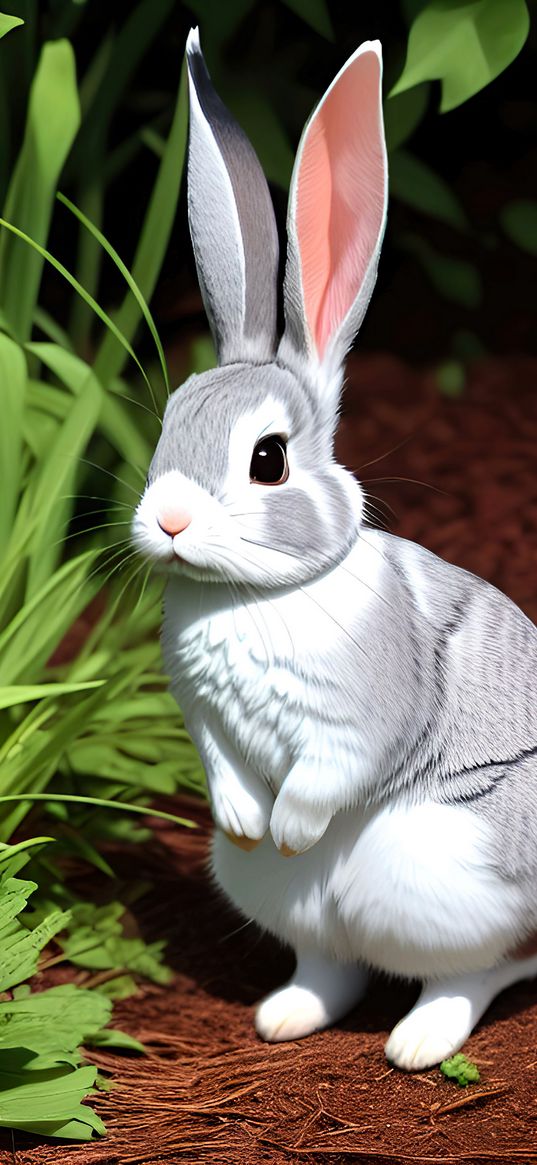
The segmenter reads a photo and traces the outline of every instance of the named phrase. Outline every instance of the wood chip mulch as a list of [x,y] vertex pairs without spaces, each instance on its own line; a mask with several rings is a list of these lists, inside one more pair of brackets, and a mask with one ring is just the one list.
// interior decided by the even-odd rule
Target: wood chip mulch
[[[171,988],[143,987],[139,996],[117,1005],[115,1023],[147,1043],[148,1057],[89,1054],[113,1078],[115,1087],[95,1102],[109,1129],[109,1137],[86,1146],[43,1144],[21,1134],[5,1134],[0,1149],[0,1165],[154,1165],[158,1162],[225,1165],[362,1162],[377,1165],[400,1162],[537,1163],[537,986],[527,982],[507,991],[494,1003],[464,1049],[480,1066],[481,1082],[462,1090],[435,1069],[410,1076],[389,1067],[382,1052],[388,1031],[414,1000],[418,986],[378,978],[369,996],[336,1028],[295,1043],[267,1046],[258,1040],[252,1026],[253,1003],[288,976],[293,963],[287,952],[233,915],[210,886],[206,861],[209,819],[202,803],[180,798],[172,804],[200,824],[198,831],[180,831],[156,822],[156,840],[129,871],[124,854],[116,858],[124,876],[147,876],[154,883],[141,920],[153,936],[169,936],[169,960],[177,975]],[[349,385],[339,439],[339,456],[359,473],[391,529],[496,582],[537,621],[537,361],[524,358],[484,362],[474,368],[465,397],[456,400],[440,397],[431,377],[388,357],[353,357],[349,365]]]

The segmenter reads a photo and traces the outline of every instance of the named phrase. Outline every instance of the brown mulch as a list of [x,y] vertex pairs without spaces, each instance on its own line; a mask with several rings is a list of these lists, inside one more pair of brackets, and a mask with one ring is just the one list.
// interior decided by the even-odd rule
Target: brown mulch
[[[180,799],[174,806],[201,824],[196,832],[180,831],[156,822],[157,842],[141,855],[135,874],[150,877],[155,886],[143,917],[154,935],[169,935],[169,959],[176,972],[175,983],[166,990],[146,985],[139,996],[117,1005],[115,1023],[147,1042],[149,1058],[92,1054],[90,1058],[113,1076],[115,1088],[96,1102],[110,1132],[106,1139],[84,1146],[41,1144],[20,1134],[3,1138],[0,1165],[135,1165],[181,1162],[222,1165],[363,1162],[379,1165],[398,1162],[537,1163],[537,990],[533,984],[520,984],[498,998],[464,1049],[480,1065],[481,1083],[462,1090],[435,1069],[411,1076],[388,1067],[382,1051],[387,1032],[415,999],[417,987],[379,978],[366,1000],[335,1028],[296,1043],[268,1046],[258,1040],[252,1028],[252,1004],[287,977],[293,963],[287,952],[236,917],[211,888],[206,865],[209,818],[201,803]],[[389,357],[353,357],[339,441],[340,458],[355,468],[379,503],[390,528],[487,577],[511,595],[533,619],[537,619],[537,361],[522,358],[480,364],[474,370],[464,399],[441,398],[430,375],[414,371]]]

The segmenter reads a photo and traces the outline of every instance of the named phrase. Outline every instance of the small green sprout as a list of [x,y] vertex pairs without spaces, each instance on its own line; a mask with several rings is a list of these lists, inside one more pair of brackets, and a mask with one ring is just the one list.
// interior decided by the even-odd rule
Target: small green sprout
[[476,1064],[469,1061],[463,1053],[458,1053],[452,1057],[443,1061],[440,1065],[440,1070],[446,1077],[454,1079],[462,1088],[471,1083],[477,1083],[480,1079],[480,1074]]

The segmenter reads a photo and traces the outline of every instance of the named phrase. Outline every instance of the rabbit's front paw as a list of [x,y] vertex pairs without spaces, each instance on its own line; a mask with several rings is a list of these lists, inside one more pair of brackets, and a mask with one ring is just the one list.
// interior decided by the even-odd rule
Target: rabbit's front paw
[[241,790],[231,798],[224,788],[212,790],[211,801],[212,812],[215,823],[234,844],[245,850],[251,850],[262,840],[268,829],[272,802],[261,803],[245,790]]
[[284,856],[293,856],[306,851],[316,844],[326,831],[332,816],[329,810],[322,810],[310,805],[301,797],[283,785],[275,802],[270,821],[270,829],[275,845]]

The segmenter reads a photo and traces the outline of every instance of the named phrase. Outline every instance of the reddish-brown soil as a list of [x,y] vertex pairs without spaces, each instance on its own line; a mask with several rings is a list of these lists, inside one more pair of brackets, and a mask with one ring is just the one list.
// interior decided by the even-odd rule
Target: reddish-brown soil
[[[256,1038],[252,1025],[252,1005],[265,992],[285,979],[292,964],[289,954],[233,915],[212,890],[206,871],[208,816],[201,802],[177,802],[202,828],[190,833],[156,823],[157,842],[137,860],[136,876],[148,874],[155,885],[144,916],[154,934],[169,936],[169,959],[177,974],[172,988],[144,987],[140,995],[117,1006],[116,1023],[148,1043],[150,1057],[90,1056],[114,1077],[116,1088],[96,1103],[109,1128],[109,1138],[88,1146],[39,1145],[29,1137],[6,1135],[0,1165],[116,1165],[184,1162],[223,1165],[270,1163],[423,1162],[537,1162],[537,989],[531,984],[518,985],[497,1000],[464,1049],[481,1067],[481,1083],[461,1090],[435,1070],[409,1076],[389,1067],[382,1052],[386,1034],[416,996],[416,986],[379,979],[367,999],[338,1027],[299,1042],[267,1047]],[[475,368],[464,399],[440,398],[431,378],[386,357],[353,358],[339,442],[340,457],[357,471],[381,506],[390,527],[493,581],[512,596],[532,618],[537,619],[537,360],[489,361]]]

